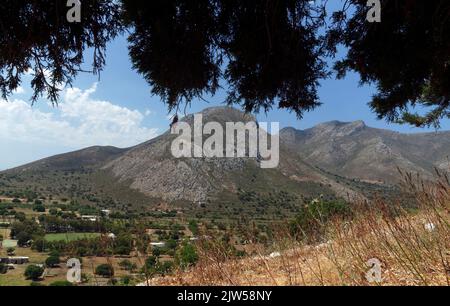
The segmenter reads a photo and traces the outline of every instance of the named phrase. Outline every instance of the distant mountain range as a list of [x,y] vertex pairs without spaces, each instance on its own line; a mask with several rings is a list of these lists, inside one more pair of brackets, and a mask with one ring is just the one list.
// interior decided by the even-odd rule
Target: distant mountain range
[[287,128],[280,133],[285,145],[299,153],[305,161],[343,176],[376,182],[397,183],[399,178],[397,168],[412,172],[419,173],[425,178],[431,178],[436,174],[435,169],[450,170],[450,132],[442,132],[415,134],[403,134],[387,130],[376,129],[366,126],[364,122],[360,121],[349,123],[334,121],[318,125],[313,128],[303,131]]
[[[367,198],[379,193],[392,193],[399,178],[397,167],[408,171],[420,173],[424,178],[433,178],[434,168],[449,169],[450,132],[415,134],[404,134],[367,127],[363,122],[344,123],[335,121],[322,124],[304,131],[286,127],[280,133],[280,166],[276,169],[261,169],[258,165],[258,160],[253,158],[227,159],[188,158],[178,159],[173,158],[170,151],[171,143],[176,136],[167,133],[132,148],[122,149],[111,147],[94,147],[48,158],[10,170],[0,172],[0,190],[36,190],[46,194],[80,198],[86,201],[127,205],[138,203],[145,205],[158,205],[170,203],[206,203],[228,199],[233,202],[242,190],[263,193],[286,191],[305,198],[321,196],[347,198]],[[254,118],[228,106],[207,109],[202,112],[204,122],[227,122],[250,121]],[[182,119],[187,122],[193,119],[192,115]]]

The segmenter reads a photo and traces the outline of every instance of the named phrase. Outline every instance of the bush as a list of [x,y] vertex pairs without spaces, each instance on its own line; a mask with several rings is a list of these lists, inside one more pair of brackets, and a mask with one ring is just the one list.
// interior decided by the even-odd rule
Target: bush
[[60,264],[60,260],[59,256],[53,256],[55,255],[48,257],[45,262],[46,266],[53,268],[54,267],[59,265]]
[[28,246],[28,243],[32,238],[31,234],[30,234],[26,232],[20,232],[17,236],[17,243],[19,247],[24,247]]
[[8,266],[6,264],[2,263],[0,263],[0,274],[6,274],[8,271]]
[[145,267],[149,270],[154,269],[156,265],[157,261],[157,258],[155,256],[151,256],[147,258],[145,263]]
[[159,257],[161,254],[161,249],[156,247],[152,249],[152,255],[156,257]]
[[109,264],[103,264],[96,267],[95,274],[101,276],[105,278],[110,278],[114,276],[114,268]]
[[7,251],[7,255],[10,256],[14,256],[15,254],[15,248],[10,247],[5,251]]
[[46,247],[46,242],[44,238],[38,238],[34,240],[31,247],[32,249],[40,253],[42,253],[46,251],[45,245]]
[[24,275],[27,278],[25,279],[30,279],[34,281],[35,281],[39,280],[44,272],[44,270],[42,267],[34,265],[31,265],[26,268]]
[[191,220],[188,225],[189,230],[191,231],[194,236],[197,236],[199,233],[199,229],[198,224],[195,220]]
[[137,268],[136,264],[133,263],[129,260],[124,260],[120,262],[119,265],[122,269],[129,271],[133,271]]
[[132,244],[133,240],[131,235],[127,234],[121,234],[115,239],[114,244],[114,254],[121,255],[129,255],[132,250]]
[[120,283],[125,286],[129,286],[131,284],[132,280],[132,278],[130,276],[126,275],[127,276],[123,276],[120,280]]
[[33,211],[37,212],[42,213],[46,212],[45,206],[44,206],[41,204],[34,204],[33,207]]
[[157,267],[157,272],[163,276],[171,272],[172,272],[174,264],[172,261],[165,261],[167,262],[159,263]]
[[176,260],[178,264],[179,265],[184,268],[195,265],[197,262],[199,258],[196,249],[192,244],[186,243],[178,250],[178,251],[176,255]]

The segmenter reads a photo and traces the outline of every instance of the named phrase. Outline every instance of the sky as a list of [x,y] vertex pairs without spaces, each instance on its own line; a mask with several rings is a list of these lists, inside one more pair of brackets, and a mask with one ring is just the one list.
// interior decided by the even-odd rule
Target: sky
[[[126,38],[120,37],[109,44],[107,51],[107,64],[100,77],[85,73],[80,74],[75,81],[72,88],[67,88],[62,92],[58,106],[53,106],[43,98],[32,106],[30,100],[32,92],[29,86],[31,75],[26,75],[20,87],[8,101],[0,100],[0,170],[8,169],[47,157],[96,145],[109,145],[119,147],[129,147],[151,139],[166,131],[170,123],[170,115],[165,106],[158,96],[152,96],[150,92],[151,88],[139,74],[133,70],[128,54]],[[358,75],[350,74],[343,80],[330,79],[322,81],[319,93],[323,106],[305,115],[301,121],[295,115],[283,110],[274,110],[266,114],[258,114],[258,120],[262,122],[280,122],[280,128],[290,126],[299,129],[306,129],[323,122],[335,120],[350,122],[363,119],[368,126],[393,130],[406,133],[424,132],[435,130],[420,129],[394,124],[388,124],[384,121],[377,120],[367,104],[376,90],[369,86],[359,86]],[[200,100],[194,100],[188,113],[198,112],[207,107],[223,105],[226,94],[222,91],[212,97],[204,97],[210,103]],[[450,130],[450,121],[442,121],[442,130]]]

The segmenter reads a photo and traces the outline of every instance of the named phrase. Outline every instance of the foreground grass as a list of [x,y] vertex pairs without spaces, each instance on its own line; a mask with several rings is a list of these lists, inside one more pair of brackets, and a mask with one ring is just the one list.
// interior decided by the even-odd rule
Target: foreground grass
[[[212,239],[199,242],[198,247],[200,262],[188,271],[180,271],[173,277],[154,279],[150,284],[159,285],[231,285],[235,286],[258,285],[309,285],[324,286],[349,285],[354,286],[377,285],[439,285],[450,286],[450,185],[448,177],[440,174],[438,182],[432,184],[413,179],[411,175],[405,175],[405,188],[414,195],[420,207],[413,213],[380,201],[356,204],[355,215],[351,221],[337,219],[322,225],[323,236],[321,241],[313,244],[292,237],[288,228],[278,228],[275,239],[276,243],[268,246],[257,245],[251,256],[241,259],[232,256],[219,240]],[[381,282],[372,282],[368,277],[373,267],[369,261],[376,259],[381,265]]]

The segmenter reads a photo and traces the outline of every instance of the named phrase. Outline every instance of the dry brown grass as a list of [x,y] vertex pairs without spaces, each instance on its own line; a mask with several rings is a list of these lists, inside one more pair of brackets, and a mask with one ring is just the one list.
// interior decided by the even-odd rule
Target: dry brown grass
[[[196,266],[188,271],[181,271],[172,277],[151,280],[152,284],[167,285],[305,285],[331,286],[350,285],[356,286],[371,285],[450,285],[450,183],[447,175],[438,172],[438,182],[428,183],[405,173],[405,188],[414,195],[419,207],[415,214],[398,207],[394,209],[381,200],[356,204],[355,216],[351,221],[335,220],[323,225],[326,233],[322,244],[309,245],[291,238],[287,229],[277,228],[277,242],[269,248],[257,246],[252,257],[238,259],[230,255],[220,242],[209,241],[198,245],[200,260]],[[366,275],[370,268],[367,263],[372,258],[378,259],[382,264],[382,275],[383,279],[381,283],[368,283]],[[266,255],[278,250],[279,256],[273,258]]]

